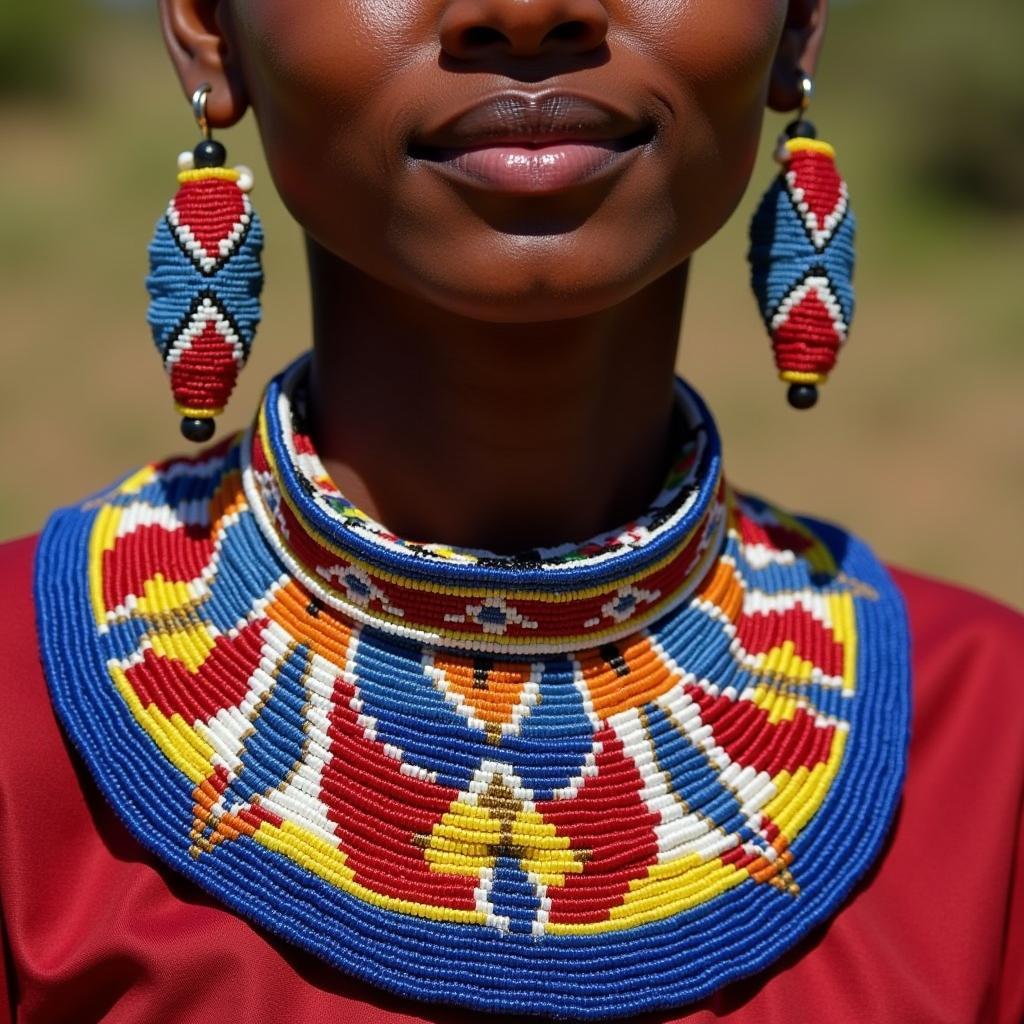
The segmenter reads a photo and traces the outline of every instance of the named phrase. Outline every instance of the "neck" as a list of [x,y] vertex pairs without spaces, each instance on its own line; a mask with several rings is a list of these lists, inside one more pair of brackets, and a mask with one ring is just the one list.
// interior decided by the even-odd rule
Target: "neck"
[[309,242],[314,321],[314,355],[310,387],[312,432],[325,469],[348,499],[400,536],[506,553],[582,539],[627,522],[646,507],[661,488],[672,447],[672,381],[688,269],[684,264],[617,306],[592,316],[544,323],[489,323],[458,316],[388,288]]

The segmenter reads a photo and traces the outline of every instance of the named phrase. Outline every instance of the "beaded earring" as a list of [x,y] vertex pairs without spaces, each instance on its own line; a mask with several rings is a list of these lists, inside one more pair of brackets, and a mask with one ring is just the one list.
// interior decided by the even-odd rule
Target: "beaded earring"
[[763,198],[751,222],[749,256],[752,287],[771,339],[780,379],[789,384],[788,399],[793,408],[806,409],[817,403],[818,389],[834,366],[839,348],[845,343],[854,309],[853,277],[855,220],[849,206],[847,185],[836,169],[834,148],[816,138],[815,127],[804,117],[814,88],[811,77],[800,71],[801,112],[779,138],[775,158],[783,169]]
[[150,271],[146,281],[151,300],[147,319],[170,382],[184,437],[202,443],[213,437],[216,417],[223,412],[240,370],[246,363],[261,312],[259,297],[264,282],[260,258],[263,242],[262,228],[248,196],[254,182],[250,169],[243,167],[227,168],[225,147],[212,138],[205,107],[212,87],[204,83],[192,94],[192,110],[203,138],[193,149],[178,156],[178,190],[158,224],[149,247]]

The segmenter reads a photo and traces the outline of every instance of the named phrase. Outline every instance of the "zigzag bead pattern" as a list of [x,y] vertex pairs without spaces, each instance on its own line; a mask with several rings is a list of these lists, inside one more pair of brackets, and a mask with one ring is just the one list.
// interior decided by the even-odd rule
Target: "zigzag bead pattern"
[[806,138],[788,139],[782,147],[784,169],[764,197],[752,221],[750,253],[752,285],[771,338],[780,379],[794,383],[823,384],[835,363],[838,351],[846,341],[854,308],[853,281],[855,220],[849,206],[847,185],[836,171],[833,148],[826,143]]
[[157,226],[150,248],[150,273],[146,281],[151,296],[149,323],[170,380],[176,409],[183,416],[202,419],[218,416],[225,407],[248,356],[260,313],[262,229],[246,191],[251,187],[251,176],[238,170],[218,167],[182,170],[178,175],[179,189]]
[[[594,1020],[685,1004],[770,963],[837,908],[880,850],[902,784],[908,724],[907,640],[902,599],[867,547],[846,533],[735,493],[722,481],[718,432],[699,398],[681,381],[676,394],[686,431],[665,489],[644,517],[590,541],[516,557],[406,542],[352,506],[329,481],[301,421],[305,358],[269,385],[253,429],[198,456],[148,465],[98,497],[55,515],[41,537],[36,584],[42,650],[55,708],[102,790],[140,842],[234,910],[357,977],[406,996],[493,1011]],[[336,571],[315,571],[328,554]]]

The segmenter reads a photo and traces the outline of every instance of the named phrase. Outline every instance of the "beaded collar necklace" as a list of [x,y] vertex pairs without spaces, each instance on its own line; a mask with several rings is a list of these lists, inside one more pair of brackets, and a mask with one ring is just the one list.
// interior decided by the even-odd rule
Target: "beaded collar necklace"
[[54,706],[96,781],[129,829],[150,850],[236,911],[356,977],[406,996],[493,1011],[594,1019],[686,1004],[769,964],[836,909],[879,851],[901,789],[909,712],[907,635],[902,600],[882,565],[854,536],[733,492],[723,479],[718,431],[702,402],[683,381],[676,385],[677,414],[688,429],[663,489],[644,516],[589,541],[509,556],[400,539],[348,502],[328,478],[302,423],[306,356],[269,384],[252,430],[197,457],[150,464],[91,500],[54,514],[41,537],[35,577],[40,640]]

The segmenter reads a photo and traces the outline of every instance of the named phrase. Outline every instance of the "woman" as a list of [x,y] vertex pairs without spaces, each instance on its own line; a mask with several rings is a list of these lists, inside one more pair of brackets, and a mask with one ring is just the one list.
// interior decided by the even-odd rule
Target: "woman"
[[[417,0],[406,5],[162,0],[164,34],[186,93],[213,128],[228,127],[253,106],[277,188],[307,235],[314,313],[313,353],[270,383],[252,430],[189,459],[152,464],[50,521],[40,540],[5,547],[8,694],[0,766],[0,887],[11,1020],[194,1021],[229,1012],[235,1020],[456,1020],[478,1015],[684,1020],[1019,1021],[1024,1006],[1024,899],[1020,866],[1024,701],[1013,683],[1023,638],[1018,618],[983,599],[885,567],[853,536],[728,489],[712,416],[673,372],[689,256],[725,222],[747,184],[765,108],[796,110],[822,41],[825,1],[623,4],[597,0]],[[207,408],[185,410],[190,433],[204,433]],[[912,680],[915,741],[906,752]]]

